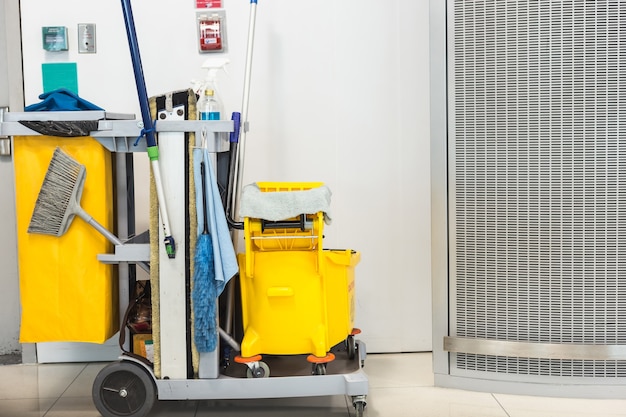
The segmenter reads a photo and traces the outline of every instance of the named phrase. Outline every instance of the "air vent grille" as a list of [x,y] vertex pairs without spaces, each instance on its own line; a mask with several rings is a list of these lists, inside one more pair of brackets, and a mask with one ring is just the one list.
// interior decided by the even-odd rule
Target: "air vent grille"
[[[549,0],[455,0],[453,13],[451,69],[453,99],[450,104],[453,148],[450,157],[453,182],[451,199],[454,252],[451,269],[453,274],[453,334],[464,337],[556,343],[626,344],[626,1]],[[537,375],[626,377],[626,361],[585,361],[535,360],[459,354],[455,363],[459,369]]]

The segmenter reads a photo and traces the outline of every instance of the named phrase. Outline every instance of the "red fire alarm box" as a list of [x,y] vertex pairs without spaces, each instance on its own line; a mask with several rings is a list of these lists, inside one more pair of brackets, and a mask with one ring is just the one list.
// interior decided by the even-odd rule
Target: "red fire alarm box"
[[220,8],[223,6],[221,5],[222,1],[220,0],[196,0],[196,7],[197,9],[216,8]]
[[199,13],[197,17],[197,21],[199,45],[199,52],[225,52],[225,14],[223,12]]

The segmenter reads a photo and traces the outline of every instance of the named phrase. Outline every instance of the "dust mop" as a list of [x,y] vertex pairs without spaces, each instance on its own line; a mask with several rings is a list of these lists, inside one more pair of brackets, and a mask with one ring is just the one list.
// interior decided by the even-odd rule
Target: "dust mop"
[[199,352],[211,352],[215,350],[217,345],[217,334],[216,329],[217,321],[215,301],[217,297],[215,282],[215,269],[212,239],[209,230],[208,208],[206,186],[206,172],[205,163],[201,162],[202,197],[203,209],[203,232],[197,237],[194,268],[194,285],[192,294],[195,322],[195,329],[194,336],[196,347]]
[[[86,167],[79,163],[57,146],[54,152],[39,193],[28,229],[28,233],[53,235],[59,237],[67,232],[75,216],[80,217],[115,245],[123,245],[122,241],[99,223],[80,206],[80,199],[82,195],[86,173]],[[144,263],[138,263],[144,270],[149,271],[149,266]]]

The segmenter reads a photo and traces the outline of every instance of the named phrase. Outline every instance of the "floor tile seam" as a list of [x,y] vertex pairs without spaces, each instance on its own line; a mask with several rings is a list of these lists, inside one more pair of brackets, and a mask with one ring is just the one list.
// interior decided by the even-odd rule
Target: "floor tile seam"
[[507,410],[506,409],[498,399],[494,393],[490,393],[491,396],[501,408],[503,410],[507,417],[511,417]]
[[439,388],[431,384],[410,384],[388,385],[374,385],[370,384],[368,389],[389,389],[410,388]]
[[[52,405],[52,407],[41,417],[45,417],[45,416],[51,408],[55,406],[55,405],[65,394],[70,388],[72,385],[81,375],[89,365],[88,363],[83,363],[83,367],[70,382],[65,388],[63,391],[57,398]],[[78,397],[71,396],[66,398],[85,398],[84,396]]]
[[18,398],[0,398],[0,404],[5,401],[29,401],[48,400],[54,400],[58,398],[56,397],[20,397]]
[[352,398],[347,395],[344,395],[344,399],[347,413],[347,416],[351,416],[350,411],[350,407],[351,405],[349,400],[348,399],[348,398]]
[[85,363],[82,368],[65,388],[61,394],[56,398],[48,409],[43,413],[42,417],[46,417],[48,414],[68,390],[70,386],[74,383],[85,370],[88,365],[89,364]]
[[0,398],[0,403],[6,401],[21,401],[26,400],[30,401],[39,400],[54,400],[58,398],[59,397],[53,396],[39,396],[35,397],[25,396],[19,396],[21,397],[13,398]]
[[60,396],[53,400],[52,403],[45,411],[42,415],[41,417],[46,417],[48,414],[57,403],[59,401],[60,397]]
[[89,365],[89,363],[83,363],[83,367],[82,368],[76,375],[71,382],[67,385],[65,389],[59,396],[59,398],[63,397],[64,395],[69,389],[77,380],[87,368]]

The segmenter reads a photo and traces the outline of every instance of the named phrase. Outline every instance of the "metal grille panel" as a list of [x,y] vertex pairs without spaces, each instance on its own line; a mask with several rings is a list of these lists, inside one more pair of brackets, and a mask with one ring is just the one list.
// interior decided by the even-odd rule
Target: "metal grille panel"
[[[451,112],[453,151],[450,156],[453,257],[451,266],[454,297],[452,335],[465,337],[550,343],[626,344],[626,1],[548,0],[450,0],[453,9],[451,31]],[[577,361],[524,359],[479,355],[457,354],[456,365],[458,369],[536,375],[625,377],[626,361]]]

